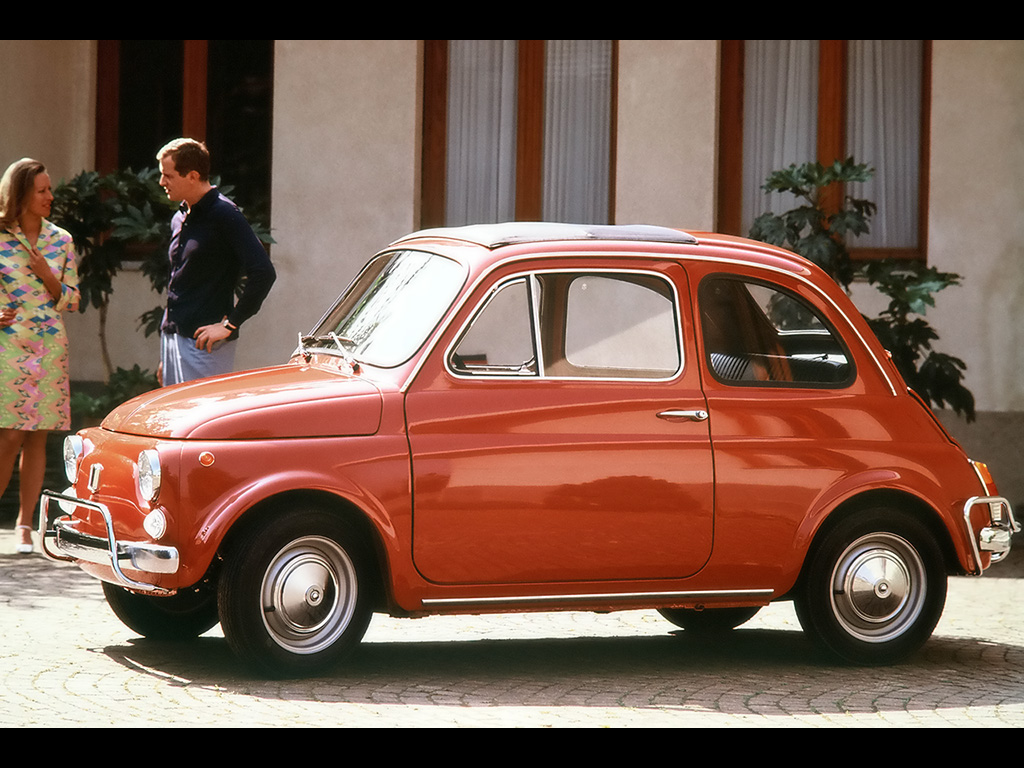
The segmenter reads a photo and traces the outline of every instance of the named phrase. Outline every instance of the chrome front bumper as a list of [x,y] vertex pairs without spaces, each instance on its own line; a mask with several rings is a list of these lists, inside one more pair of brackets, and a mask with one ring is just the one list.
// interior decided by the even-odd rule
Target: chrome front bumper
[[[990,562],[994,563],[1003,559],[1010,551],[1012,534],[1020,531],[1022,527],[1016,522],[1010,503],[1004,497],[986,496],[976,496],[967,500],[963,509],[964,520],[972,546],[978,574],[982,573],[981,560],[981,552],[989,552],[993,555]],[[980,504],[986,505],[989,510],[990,525],[983,528],[975,539],[970,519],[971,513],[974,507]]]
[[[82,561],[109,566],[119,584],[130,589],[158,593],[174,592],[149,583],[131,578],[124,573],[124,569],[145,573],[172,574],[177,572],[179,565],[179,554],[175,547],[147,543],[118,541],[115,536],[112,519],[108,508],[103,504],[84,500],[47,490],[42,493],[40,504],[39,535],[43,554],[50,559],[62,561]],[[105,522],[106,538],[79,532],[74,528],[80,521],[71,517],[76,507],[83,507],[99,512]],[[60,509],[51,515],[50,501],[56,502]],[[56,551],[50,549],[51,543]]]

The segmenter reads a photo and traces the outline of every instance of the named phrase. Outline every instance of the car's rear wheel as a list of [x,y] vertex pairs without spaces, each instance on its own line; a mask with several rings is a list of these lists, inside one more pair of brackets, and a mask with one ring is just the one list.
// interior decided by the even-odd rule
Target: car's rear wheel
[[915,520],[892,510],[878,509],[849,517],[827,533],[812,553],[801,590],[796,595],[795,608],[802,627],[827,649],[845,660],[862,664],[881,664],[897,662],[917,650],[932,634],[944,607],[947,585],[947,577],[941,552],[934,538],[925,527]]
[[661,615],[675,625],[689,632],[700,633],[716,633],[729,631],[743,624],[752,618],[761,609],[758,607],[734,607],[730,608],[709,608],[701,610],[682,608],[664,608],[657,610]]
[[216,592],[210,586],[181,591],[172,596],[162,597],[138,594],[105,581],[102,586],[106,601],[117,617],[128,627],[144,637],[157,640],[172,640],[177,641],[193,639],[206,632],[218,623]]
[[220,580],[219,597],[221,625],[229,645],[242,660],[262,673],[277,676],[302,676],[319,672],[351,652],[363,636],[371,615],[366,549],[360,539],[343,519],[322,511],[289,512],[246,532],[228,551]]

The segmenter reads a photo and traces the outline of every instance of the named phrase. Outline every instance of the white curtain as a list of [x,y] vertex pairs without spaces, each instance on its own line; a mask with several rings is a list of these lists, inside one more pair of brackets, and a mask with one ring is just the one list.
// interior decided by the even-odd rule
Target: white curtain
[[517,41],[451,40],[449,47],[448,120],[446,220],[449,225],[508,221],[515,219],[515,174],[517,107]]
[[816,159],[817,129],[817,108],[819,45],[817,41],[795,40],[745,41],[742,227],[744,233],[748,232],[755,218],[766,211],[780,213],[793,207],[794,199],[791,194],[765,193],[761,188],[770,172]]
[[[875,168],[875,176],[866,184],[849,185],[848,194],[873,201],[878,207],[871,221],[871,233],[850,240],[857,247],[916,247],[918,236],[923,47],[922,41],[885,40],[881,41],[848,41],[847,68],[846,155]],[[765,195],[761,186],[771,171],[817,159],[818,41],[746,41],[744,86],[743,231],[748,231],[755,217],[766,211],[781,212],[794,206],[793,195]]]
[[858,237],[850,242],[859,247],[911,248],[918,245],[920,163],[919,159],[922,89],[923,42],[914,40],[875,40],[871,41],[848,41],[847,151],[858,162],[867,163],[876,170],[869,183],[850,185],[848,194],[873,201],[877,206],[869,234]]
[[[452,40],[449,44],[446,222],[450,225],[504,221],[515,219],[517,111],[517,41]],[[607,223],[610,188],[610,154],[612,41],[546,41],[542,197],[542,218],[579,223]]]
[[550,40],[545,43],[545,105],[542,209],[544,220],[592,224],[608,223],[609,209],[612,40]]

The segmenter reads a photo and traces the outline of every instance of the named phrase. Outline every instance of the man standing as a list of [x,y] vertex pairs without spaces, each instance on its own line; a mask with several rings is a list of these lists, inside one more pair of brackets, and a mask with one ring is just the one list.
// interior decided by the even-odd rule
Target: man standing
[[[161,326],[161,384],[168,385],[232,371],[239,326],[258,311],[276,278],[276,273],[265,249],[236,205],[209,182],[210,156],[203,142],[182,138],[168,143],[157,155],[161,170],[160,181],[170,200],[182,203],[172,220],[169,252],[170,264],[166,311]],[[242,274],[246,277],[244,291],[235,304],[234,291]]]

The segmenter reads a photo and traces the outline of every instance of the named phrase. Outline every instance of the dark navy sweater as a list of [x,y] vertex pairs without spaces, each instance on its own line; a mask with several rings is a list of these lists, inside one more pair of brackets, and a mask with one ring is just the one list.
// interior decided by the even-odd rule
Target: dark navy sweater
[[[214,187],[190,208],[183,204],[171,221],[170,270],[166,310],[161,329],[191,338],[199,327],[220,322],[226,317],[233,326],[239,326],[258,311],[276,279],[276,273],[265,249],[236,205]],[[234,300],[234,291],[242,275],[246,277],[244,289],[236,304]]]

